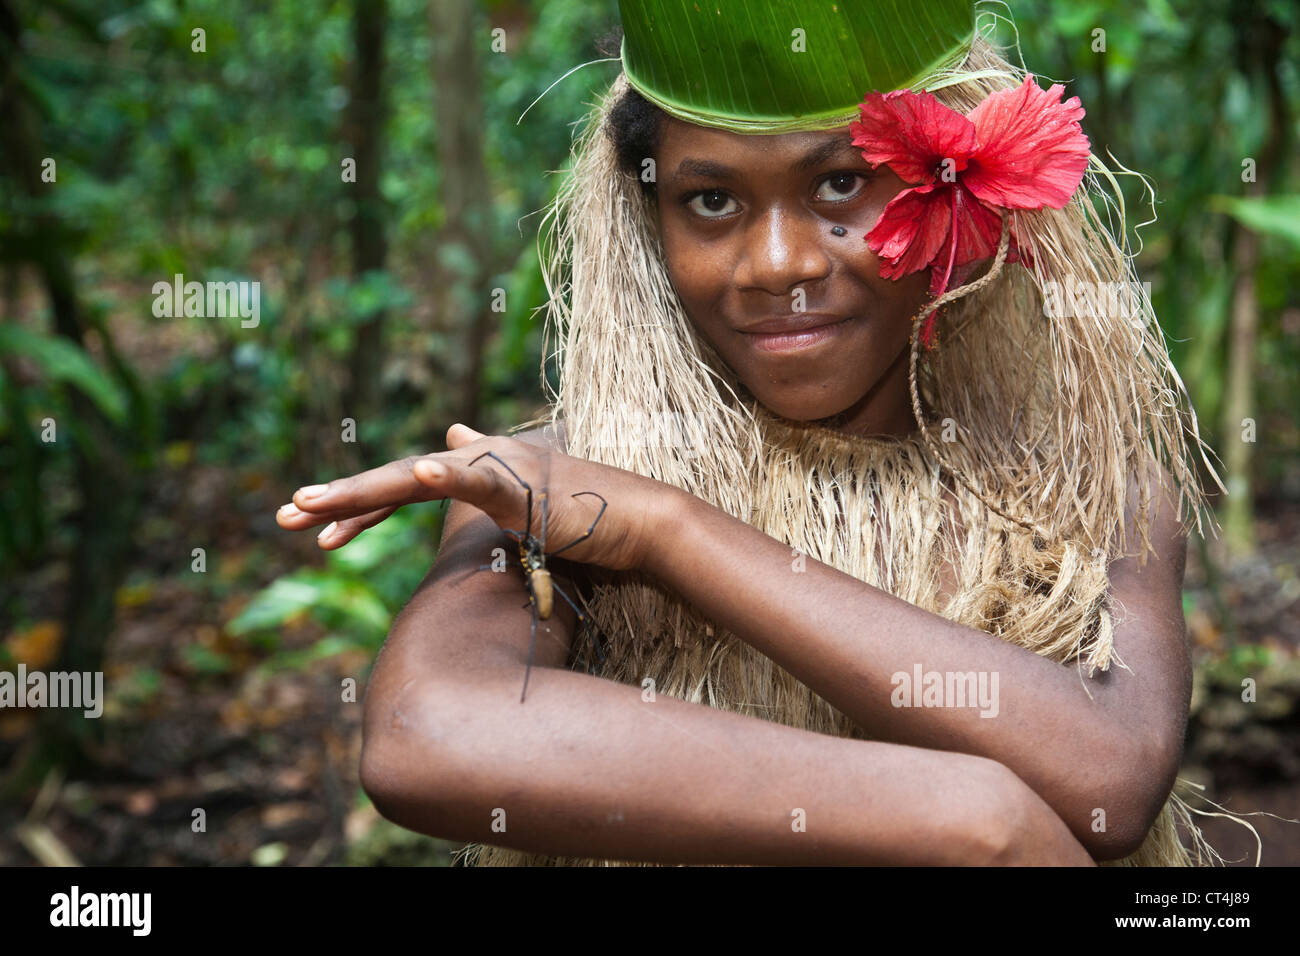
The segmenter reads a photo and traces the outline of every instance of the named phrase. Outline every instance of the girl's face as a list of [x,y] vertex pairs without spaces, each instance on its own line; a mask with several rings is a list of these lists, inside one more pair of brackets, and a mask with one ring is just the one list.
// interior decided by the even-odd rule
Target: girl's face
[[[864,241],[887,202],[907,185],[884,166],[872,171],[845,130],[775,135],[743,135],[664,118],[657,159],[659,225],[669,274],[692,322],[759,402],[777,415],[805,422],[839,416],[834,427],[862,434],[910,434],[915,430],[907,382],[911,319],[927,300],[928,270],[894,281],[879,277],[880,260]],[[751,330],[759,324],[782,322],[821,327],[797,336],[760,335]],[[843,237],[831,233],[836,225],[845,229]]]

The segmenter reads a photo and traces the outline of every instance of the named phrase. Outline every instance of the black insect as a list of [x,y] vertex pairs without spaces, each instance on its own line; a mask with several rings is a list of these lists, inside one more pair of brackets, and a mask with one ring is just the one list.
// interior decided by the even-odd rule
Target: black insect
[[[603,639],[593,621],[585,615],[552,577],[546,566],[547,555],[545,550],[548,518],[548,493],[544,490],[537,493],[540,511],[540,536],[532,535],[534,495],[533,489],[496,453],[489,451],[482,454],[469,463],[468,468],[487,456],[494,459],[525,489],[527,498],[527,523],[524,531],[502,529],[518,542],[520,563],[523,570],[529,599],[522,607],[532,609],[530,640],[521,703],[525,701],[527,685],[533,658],[538,620],[549,620],[554,606],[554,595],[558,593],[575,612],[580,625],[588,626],[597,631],[592,644],[601,662],[606,658],[601,646]],[[602,496],[593,491],[575,492],[571,497],[590,495],[602,501],[600,510],[585,533],[549,555],[553,557],[589,538],[603,515],[608,503]],[[479,567],[479,571],[492,569],[491,563]]]

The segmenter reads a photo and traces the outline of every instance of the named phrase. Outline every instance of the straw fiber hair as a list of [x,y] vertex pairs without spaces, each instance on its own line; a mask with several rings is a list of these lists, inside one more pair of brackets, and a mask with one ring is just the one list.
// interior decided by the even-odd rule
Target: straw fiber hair
[[[1174,487],[1185,529],[1209,510],[1198,474],[1198,457],[1217,482],[1186,394],[1125,247],[1123,210],[1100,187],[1113,176],[1094,156],[1084,183],[1065,209],[1015,213],[1011,227],[1037,268],[1005,264],[1006,232],[996,264],[960,290],[939,314],[937,351],[912,351],[917,432],[907,437],[854,437],[817,424],[780,419],[758,404],[695,329],[673,289],[660,248],[653,201],[621,167],[605,119],[629,86],[620,74],[575,144],[573,167],[547,217],[541,248],[549,293],[547,333],[560,372],[545,421],[566,423],[568,453],[674,484],[790,545],[793,563],[802,555],[825,563],[947,619],[988,632],[1076,670],[1081,683],[1122,663],[1111,642],[1124,610],[1108,596],[1108,562],[1135,553],[1145,565],[1155,481]],[[761,654],[640,574],[592,568],[585,603],[609,641],[603,665],[575,635],[573,666],[639,687],[652,678],[655,692],[826,734],[866,740],[868,733]],[[1025,76],[979,35],[964,62],[924,84],[944,103],[964,114],[993,91],[1017,87]],[[1138,852],[1117,863],[1140,865],[1204,864],[1218,859],[1191,819],[1196,811],[1172,794]],[[1043,283],[1122,283],[1136,290],[1138,315],[1045,318]],[[458,860],[483,865],[639,865],[607,860],[560,858],[472,844]],[[955,594],[940,593],[944,567],[956,580]],[[1102,217],[1118,216],[1118,244]]]

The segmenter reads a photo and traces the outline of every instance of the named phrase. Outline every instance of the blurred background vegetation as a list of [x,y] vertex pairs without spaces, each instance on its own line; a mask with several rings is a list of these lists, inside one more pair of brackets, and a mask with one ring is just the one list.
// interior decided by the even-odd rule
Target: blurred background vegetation
[[[452,421],[499,433],[542,409],[537,223],[566,163],[574,124],[616,73],[616,63],[594,63],[563,80],[516,124],[526,107],[567,69],[602,56],[595,43],[617,24],[616,0],[262,0],[0,0],[0,667],[105,672],[106,710],[99,721],[69,710],[0,711],[0,863],[154,864],[231,862],[266,865],[446,863],[448,846],[382,822],[357,785],[364,680],[391,621],[432,562],[440,528],[436,508],[407,508],[334,555],[277,528],[273,513],[299,486],[439,448]],[[1153,180],[1159,219],[1130,234],[1172,350],[1232,494],[1217,503],[1223,536],[1193,543],[1184,600],[1198,673],[1184,774],[1228,807],[1300,818],[1300,602],[1300,432],[1300,180],[1295,147],[1300,101],[1300,10],[1291,1],[1011,0],[1026,65],[1082,97],[1092,144]],[[179,274],[189,281],[259,281],[261,321],[155,316],[153,284]],[[1256,816],[1267,863],[1300,862],[1296,827]],[[1227,857],[1254,862],[1250,834],[1209,819],[1206,832]],[[1141,183],[1123,176],[1131,226],[1149,217]],[[1256,681],[1257,700],[1242,702],[1243,679]]]

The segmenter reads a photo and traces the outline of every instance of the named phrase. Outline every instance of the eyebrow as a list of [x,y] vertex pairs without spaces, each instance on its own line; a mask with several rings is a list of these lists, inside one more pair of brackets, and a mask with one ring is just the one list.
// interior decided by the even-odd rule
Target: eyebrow
[[[859,154],[858,149],[849,141],[841,138],[831,139],[808,151],[791,165],[791,171],[804,172],[824,164],[840,156],[848,158],[849,154]],[[710,160],[687,158],[678,165],[674,177],[696,176],[720,180],[740,178],[740,174],[736,169]]]
[[807,171],[842,156],[848,158],[849,153],[857,157],[861,156],[861,151],[845,138],[837,137],[829,140],[810,150],[791,167],[796,171]]

